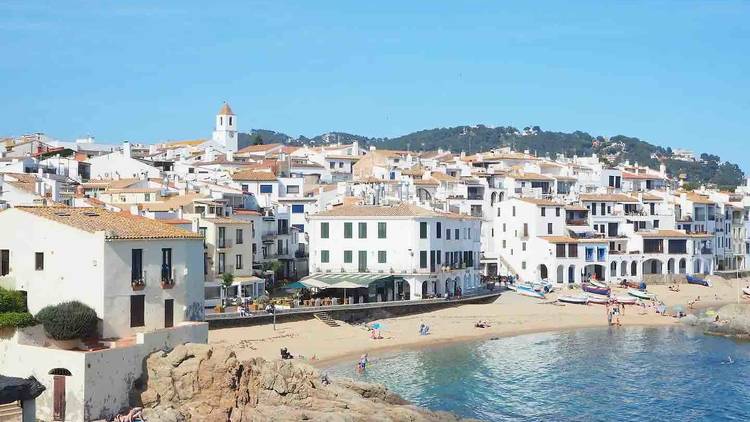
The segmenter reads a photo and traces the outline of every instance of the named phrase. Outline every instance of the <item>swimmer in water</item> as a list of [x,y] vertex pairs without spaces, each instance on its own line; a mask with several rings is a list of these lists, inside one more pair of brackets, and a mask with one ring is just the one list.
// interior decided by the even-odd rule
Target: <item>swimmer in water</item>
[[728,356],[728,360],[727,361],[723,361],[722,364],[733,364],[734,362],[731,356]]

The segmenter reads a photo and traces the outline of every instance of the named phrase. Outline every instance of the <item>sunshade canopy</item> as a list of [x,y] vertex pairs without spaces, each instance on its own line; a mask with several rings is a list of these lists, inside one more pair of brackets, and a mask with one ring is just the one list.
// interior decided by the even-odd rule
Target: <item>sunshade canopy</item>
[[362,273],[324,273],[312,275],[301,280],[300,283],[307,287],[313,287],[322,289],[331,288],[344,288],[348,289],[359,288],[364,288],[373,283],[391,278],[393,276],[380,274]]

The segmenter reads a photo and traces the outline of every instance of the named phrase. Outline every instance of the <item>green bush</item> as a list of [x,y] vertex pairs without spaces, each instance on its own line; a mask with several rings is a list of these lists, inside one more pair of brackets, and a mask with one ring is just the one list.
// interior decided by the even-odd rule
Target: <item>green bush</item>
[[27,312],[8,312],[4,313],[0,313],[0,328],[20,328],[25,327],[32,326],[37,324],[37,322],[31,314]]
[[16,291],[0,288],[0,313],[9,312],[26,312],[26,300],[24,295],[21,291]]
[[46,332],[52,339],[59,340],[69,340],[93,337],[97,331],[98,318],[95,311],[83,303],[77,301],[73,301],[45,307],[36,315],[36,319],[42,323]]

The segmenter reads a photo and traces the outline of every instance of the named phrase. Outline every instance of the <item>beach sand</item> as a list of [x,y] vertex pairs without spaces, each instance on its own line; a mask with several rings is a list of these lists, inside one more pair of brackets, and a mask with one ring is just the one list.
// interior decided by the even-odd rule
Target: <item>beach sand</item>
[[[584,305],[566,304],[562,306],[546,303],[558,297],[554,292],[544,300],[522,296],[508,290],[493,303],[461,305],[420,314],[373,320],[381,323],[385,327],[380,331],[384,339],[374,340],[364,326],[340,322],[341,327],[330,327],[317,320],[277,323],[275,332],[272,325],[218,329],[209,331],[209,343],[233,347],[240,358],[262,357],[268,359],[279,359],[279,348],[286,347],[295,356],[300,355],[311,364],[323,367],[336,361],[350,359],[354,362],[361,353],[368,353],[372,357],[385,356],[407,348],[426,347],[451,342],[541,332],[607,326],[607,314],[605,305]],[[671,292],[666,285],[649,286],[648,291],[669,306],[684,305],[700,296],[701,300],[696,303],[696,307],[718,306],[737,301],[737,280],[727,281],[712,276],[713,287],[680,284],[680,292]],[[645,311],[639,306],[627,306],[619,321],[624,326],[662,326],[679,324],[676,318],[661,316],[651,307]],[[430,335],[419,336],[418,329],[421,322],[430,326]],[[490,322],[490,328],[475,328],[473,324],[479,320]],[[615,288],[615,295],[627,295],[626,289]],[[566,289],[561,295],[581,293]],[[746,286],[749,280],[740,280],[741,286]],[[742,297],[742,303],[750,302]]]

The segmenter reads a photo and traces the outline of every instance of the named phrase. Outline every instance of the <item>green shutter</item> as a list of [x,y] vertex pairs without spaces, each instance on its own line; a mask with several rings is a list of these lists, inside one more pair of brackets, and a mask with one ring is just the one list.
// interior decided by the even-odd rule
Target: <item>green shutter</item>
[[378,225],[378,238],[383,239],[387,238],[387,229],[386,222],[379,222]]
[[329,261],[329,251],[327,250],[321,250],[321,262],[324,263],[328,263]]
[[387,257],[387,252],[385,251],[378,251],[378,263],[386,263]]
[[325,239],[329,238],[329,223],[327,222],[321,222],[321,233],[320,237]]
[[359,234],[359,238],[362,239],[367,238],[367,223],[363,222],[361,222],[358,224]]
[[422,239],[426,239],[427,237],[427,223],[425,222],[420,222],[420,238]]
[[345,250],[344,253],[344,263],[352,263],[353,255],[352,251],[350,250]]
[[350,239],[353,235],[353,223],[349,222],[345,222],[344,225],[344,238]]

